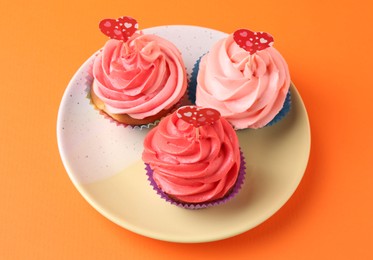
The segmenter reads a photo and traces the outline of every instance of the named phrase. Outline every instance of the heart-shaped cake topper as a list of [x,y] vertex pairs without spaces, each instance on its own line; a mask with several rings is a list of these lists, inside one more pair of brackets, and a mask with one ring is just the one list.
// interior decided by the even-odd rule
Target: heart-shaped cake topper
[[102,32],[103,33],[113,39],[121,40],[125,42],[135,33],[138,28],[138,24],[136,20],[133,18],[126,16],[124,16],[117,19],[106,19],[102,20],[99,24],[99,27]]
[[198,127],[206,125],[211,125],[215,123],[216,121],[220,119],[220,114],[217,110],[210,108],[202,108],[195,106],[186,106],[179,108],[176,112],[177,116],[181,119],[195,127]]
[[258,51],[265,49],[269,47],[273,44],[274,40],[272,36],[269,34],[265,32],[255,32],[245,29],[239,29],[233,33],[233,37],[235,41],[239,46],[247,51],[251,54],[253,54],[257,52]]

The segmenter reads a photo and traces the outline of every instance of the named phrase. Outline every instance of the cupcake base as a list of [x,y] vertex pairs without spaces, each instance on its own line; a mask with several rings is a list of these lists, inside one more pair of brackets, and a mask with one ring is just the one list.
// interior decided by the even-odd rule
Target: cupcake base
[[191,203],[183,202],[176,200],[169,196],[160,189],[154,180],[153,175],[153,171],[148,164],[145,163],[145,168],[150,184],[160,197],[170,203],[179,207],[187,209],[201,209],[209,207],[214,206],[220,205],[225,203],[232,199],[238,192],[241,188],[243,184],[245,178],[246,168],[245,164],[246,164],[242,151],[240,151],[240,155],[241,161],[237,179],[236,182],[229,193],[220,199],[215,200],[202,203]]

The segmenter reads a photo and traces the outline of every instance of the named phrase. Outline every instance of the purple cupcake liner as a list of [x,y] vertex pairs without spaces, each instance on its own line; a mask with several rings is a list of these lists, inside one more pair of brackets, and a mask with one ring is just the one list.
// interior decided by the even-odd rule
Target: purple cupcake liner
[[[205,54],[204,53],[196,62],[192,70],[190,81],[188,87],[188,97],[190,101],[195,106],[196,98],[197,78],[199,69],[199,65],[202,58]],[[290,89],[289,89],[287,94],[282,108],[270,122],[263,127],[271,126],[275,124],[284,118],[289,112],[291,108],[291,93]]]
[[241,161],[238,176],[236,182],[233,187],[229,194],[220,199],[204,203],[187,203],[174,200],[161,190],[156,183],[153,178],[153,171],[150,167],[149,164],[145,163],[146,174],[151,185],[156,192],[160,197],[173,205],[187,209],[191,209],[193,210],[206,208],[223,204],[227,202],[237,195],[242,186],[244,182],[246,170],[246,164],[245,159],[241,150],[240,151],[240,157]]

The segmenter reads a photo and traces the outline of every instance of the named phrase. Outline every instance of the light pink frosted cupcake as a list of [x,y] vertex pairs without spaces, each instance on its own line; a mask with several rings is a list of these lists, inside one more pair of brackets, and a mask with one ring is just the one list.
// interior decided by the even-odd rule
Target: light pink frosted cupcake
[[202,109],[195,106],[186,106],[180,108],[176,111],[162,120],[159,125],[149,132],[144,141],[143,159],[147,166],[147,172],[150,181],[154,188],[163,198],[172,203],[182,207],[194,209],[202,208],[223,203],[232,198],[239,190],[243,182],[245,169],[243,156],[240,152],[238,140],[236,133],[232,127],[215,109]]
[[95,106],[120,123],[131,125],[141,125],[151,123],[169,113],[185,94],[187,86],[187,77],[184,63],[179,50],[170,41],[155,35],[147,35],[141,32],[136,32],[138,25],[135,19],[128,17],[122,17],[118,19],[106,19],[100,22],[100,30],[111,38],[106,43],[102,50],[95,59],[93,66],[93,82],[90,95]]
[[227,119],[236,129],[253,128],[260,128],[274,123],[280,120],[290,109],[290,76],[287,63],[278,51],[272,46],[273,40],[272,36],[263,32],[253,32],[245,29],[241,29],[232,34],[218,41],[205,56],[203,56],[199,64],[196,89],[195,104],[202,107],[210,107],[219,111],[223,117]]

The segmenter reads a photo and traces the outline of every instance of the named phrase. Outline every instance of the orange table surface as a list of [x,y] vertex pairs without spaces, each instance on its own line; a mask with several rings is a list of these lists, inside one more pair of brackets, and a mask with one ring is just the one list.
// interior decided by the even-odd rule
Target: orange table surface
[[[373,5],[368,1],[241,1],[122,1],[70,1],[15,0],[0,2],[0,54],[1,90],[3,111],[0,115],[0,259],[228,259],[338,259],[373,259],[373,169],[372,165],[373,145],[372,129],[373,95],[373,52],[370,46],[373,42],[372,17]],[[58,108],[66,86],[77,69],[89,56],[103,45],[107,38],[98,31],[97,23],[104,18],[115,18],[126,14],[138,19],[141,28],[172,24],[195,25],[212,28],[229,33],[240,27],[269,32],[275,37],[275,45],[288,62],[292,78],[306,105],[310,119],[312,140],[309,163],[303,179],[291,199],[271,218],[255,228],[235,237],[215,242],[195,244],[183,244],[159,241],[133,233],[109,221],[90,206],[73,186],[61,162],[56,139],[56,124]]]

